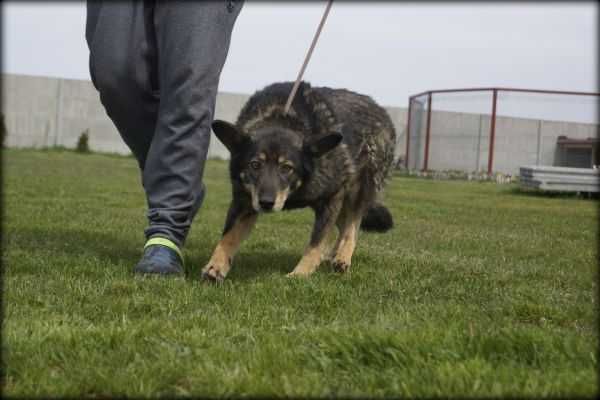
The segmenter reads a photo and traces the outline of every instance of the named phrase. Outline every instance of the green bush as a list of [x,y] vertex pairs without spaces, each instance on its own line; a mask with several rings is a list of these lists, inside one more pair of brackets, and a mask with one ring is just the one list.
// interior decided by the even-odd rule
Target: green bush
[[76,148],[76,151],[80,153],[88,153],[90,152],[89,145],[89,129],[87,129],[83,132],[82,132],[78,140]]
[[5,119],[3,114],[0,114],[0,148],[4,148],[5,146],[4,142],[7,134],[7,131],[5,123]]

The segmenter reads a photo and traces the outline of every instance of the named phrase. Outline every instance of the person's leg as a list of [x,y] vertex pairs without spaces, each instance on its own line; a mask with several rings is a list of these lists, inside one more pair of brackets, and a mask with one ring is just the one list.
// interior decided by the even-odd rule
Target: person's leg
[[120,134],[136,158],[143,171],[145,162],[156,127],[159,104],[156,51],[153,17],[153,8],[146,1],[90,1],[87,4],[86,38],[90,51],[90,74],[94,85],[99,92],[101,101]]
[[204,187],[202,183],[202,176],[209,143],[219,77],[227,55],[233,26],[242,5],[240,1],[214,1],[200,2],[158,1],[155,6],[154,21],[158,60],[158,85],[160,89],[160,104],[156,128],[147,156],[143,172],[143,183],[147,194],[149,225],[146,234],[147,238],[158,236],[169,238],[179,246],[183,245],[192,221],[204,197]]
[[226,57],[233,25],[241,7],[241,1],[195,3],[191,2],[105,2],[89,1],[86,35],[90,49],[90,74],[108,114],[139,162],[148,201],[150,226],[146,231],[146,237],[165,237],[182,246],[193,217],[201,204],[204,192],[201,179],[209,141],[210,131],[219,76]]
[[[94,86],[98,89],[101,101],[120,134],[136,158],[143,174],[149,149],[155,132],[159,106],[159,92],[157,67],[156,36],[154,32],[154,3],[147,1],[132,0],[115,2],[88,1],[87,6],[86,37],[90,51],[90,72]],[[178,274],[183,272],[183,259],[179,248],[172,242],[164,238],[156,237],[146,242],[142,258],[133,271],[142,273]]]

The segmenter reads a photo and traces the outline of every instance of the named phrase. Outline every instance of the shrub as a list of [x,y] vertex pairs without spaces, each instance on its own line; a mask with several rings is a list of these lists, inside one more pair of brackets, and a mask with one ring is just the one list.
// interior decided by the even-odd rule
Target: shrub
[[90,152],[89,145],[89,129],[86,129],[79,137],[76,148],[76,151],[80,153],[88,153]]
[[5,144],[4,143],[6,137],[7,131],[5,123],[5,119],[4,114],[0,114],[0,148],[4,148]]

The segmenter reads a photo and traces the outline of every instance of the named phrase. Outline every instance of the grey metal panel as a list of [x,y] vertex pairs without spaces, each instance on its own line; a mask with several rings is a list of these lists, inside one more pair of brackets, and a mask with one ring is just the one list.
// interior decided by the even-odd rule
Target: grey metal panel
[[520,183],[522,187],[531,188],[535,188],[548,191],[589,192],[600,192],[600,170],[589,168],[553,167],[549,166],[522,166],[520,169]]

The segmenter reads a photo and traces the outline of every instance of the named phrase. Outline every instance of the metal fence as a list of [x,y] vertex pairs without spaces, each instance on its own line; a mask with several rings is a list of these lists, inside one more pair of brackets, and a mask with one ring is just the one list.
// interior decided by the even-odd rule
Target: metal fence
[[439,90],[432,90],[410,96],[406,132],[404,165],[410,170],[458,170],[466,172],[492,172],[516,173],[520,165],[557,165],[557,139],[562,136],[576,139],[598,138],[598,109],[600,93],[586,92],[489,87]]

